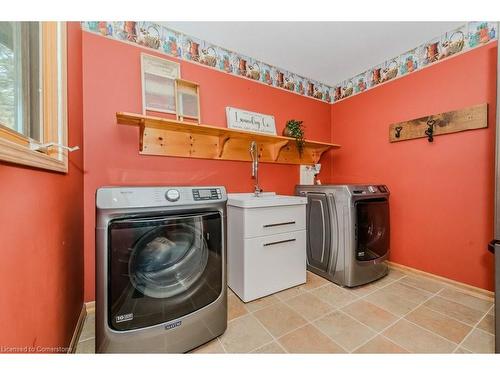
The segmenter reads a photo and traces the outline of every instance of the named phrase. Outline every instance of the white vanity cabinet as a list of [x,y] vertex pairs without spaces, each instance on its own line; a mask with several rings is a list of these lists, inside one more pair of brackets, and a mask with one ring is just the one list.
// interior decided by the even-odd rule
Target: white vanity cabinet
[[256,198],[253,194],[229,194],[227,206],[227,263],[228,285],[245,303],[306,282],[306,207],[307,199],[303,197],[287,196],[282,196],[271,193],[265,193]]

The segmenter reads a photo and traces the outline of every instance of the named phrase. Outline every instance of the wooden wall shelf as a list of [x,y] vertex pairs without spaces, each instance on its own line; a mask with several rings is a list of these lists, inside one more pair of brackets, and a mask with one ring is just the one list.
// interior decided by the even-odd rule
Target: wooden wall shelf
[[264,162],[290,164],[313,164],[318,163],[323,153],[330,149],[335,149],[341,146],[329,143],[310,141],[306,140],[302,157],[299,157],[295,139],[289,137],[269,135],[193,123],[131,113],[117,112],[117,124],[140,126],[140,135],[139,146],[141,154],[210,159],[245,161],[250,161],[249,146],[251,141],[256,141],[258,145],[260,161]]

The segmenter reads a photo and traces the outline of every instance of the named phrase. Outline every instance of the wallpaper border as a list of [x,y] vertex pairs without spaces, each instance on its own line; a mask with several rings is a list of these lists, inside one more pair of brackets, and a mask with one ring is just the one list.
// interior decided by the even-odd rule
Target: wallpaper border
[[199,64],[233,75],[328,103],[335,103],[366,91],[397,78],[405,76],[454,56],[484,45],[498,38],[498,22],[468,22],[459,27],[447,32],[395,57],[340,82],[333,86],[314,80],[236,52],[221,47],[209,42],[171,29],[153,22],[145,21],[85,21],[81,23],[83,30],[155,50],[175,58]]

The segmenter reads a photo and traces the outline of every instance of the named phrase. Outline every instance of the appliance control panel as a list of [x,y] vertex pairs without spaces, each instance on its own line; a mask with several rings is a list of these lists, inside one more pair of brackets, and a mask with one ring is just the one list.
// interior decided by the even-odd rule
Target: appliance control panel
[[201,188],[199,189],[193,189],[192,191],[193,195],[193,199],[196,201],[211,200],[217,200],[222,198],[222,193],[220,188]]
[[170,207],[194,204],[214,203],[227,200],[226,189],[222,186],[202,186],[198,187],[186,186],[160,186],[156,187],[104,187],[97,190],[96,195],[96,207],[102,209],[145,207]]
[[354,186],[352,189],[352,193],[356,195],[361,194],[365,195],[374,194],[385,194],[389,193],[389,192],[388,188],[384,185],[360,185],[358,186]]
[[384,185],[378,185],[377,187],[380,192],[383,193],[388,193],[388,190],[386,186]]

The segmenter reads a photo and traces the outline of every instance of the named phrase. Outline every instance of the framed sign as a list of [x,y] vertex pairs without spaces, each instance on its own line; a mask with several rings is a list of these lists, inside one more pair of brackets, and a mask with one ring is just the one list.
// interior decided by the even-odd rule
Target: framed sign
[[267,115],[230,107],[226,107],[226,115],[228,128],[237,129],[261,133],[276,135],[275,118],[271,115]]
[[180,64],[154,56],[142,53],[141,58],[142,85],[143,115],[147,110],[166,113],[176,113],[175,80],[180,77]]

